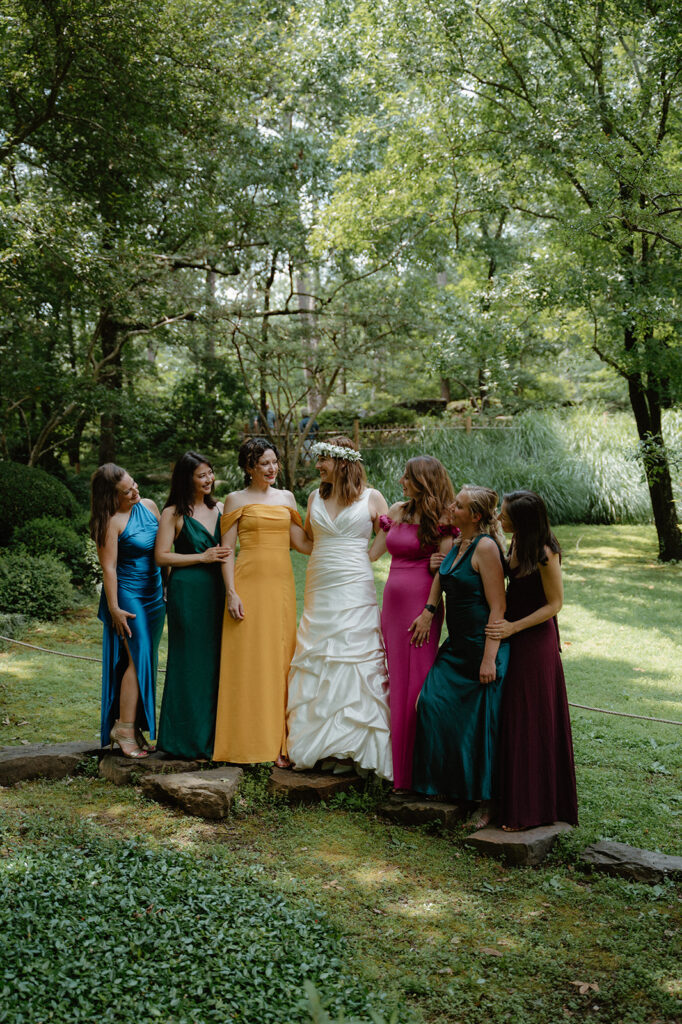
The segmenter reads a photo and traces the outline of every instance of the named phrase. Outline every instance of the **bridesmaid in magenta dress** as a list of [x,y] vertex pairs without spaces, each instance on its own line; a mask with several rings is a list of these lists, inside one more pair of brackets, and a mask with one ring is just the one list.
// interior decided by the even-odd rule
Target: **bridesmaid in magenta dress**
[[507,592],[506,618],[492,622],[485,630],[494,639],[510,638],[510,658],[502,704],[499,747],[500,819],[507,831],[522,830],[560,820],[576,826],[578,822],[576,786],[570,721],[556,616],[564,602],[559,545],[551,530],[543,500],[534,492],[518,491],[504,496],[499,519],[504,531],[513,534],[508,560],[510,579]]
[[429,456],[420,456],[408,460],[401,482],[406,501],[395,503],[379,521],[381,528],[370,550],[370,558],[373,562],[387,550],[392,557],[388,580],[384,590],[381,623],[388,665],[394,783],[395,790],[410,790],[412,783],[412,763],[416,716],[416,701],[424,681],[437,655],[443,615],[441,605],[434,613],[431,631],[425,636],[415,636],[409,629],[427,604],[438,557],[431,566],[431,557],[440,553],[441,559],[452,547],[452,528],[449,524],[447,509],[454,499],[452,484],[444,467],[438,460]]

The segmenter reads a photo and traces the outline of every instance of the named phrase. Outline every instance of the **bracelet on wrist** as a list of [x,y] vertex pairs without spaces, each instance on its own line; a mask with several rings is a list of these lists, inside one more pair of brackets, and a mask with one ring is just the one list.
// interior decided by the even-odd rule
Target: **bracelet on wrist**
[[427,611],[433,615],[435,614],[437,610],[437,606],[432,604],[427,603],[423,609]]

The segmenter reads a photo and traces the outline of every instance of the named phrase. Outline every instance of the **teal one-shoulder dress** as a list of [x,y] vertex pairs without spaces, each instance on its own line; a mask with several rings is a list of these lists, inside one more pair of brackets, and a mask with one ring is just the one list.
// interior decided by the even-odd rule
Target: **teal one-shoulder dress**
[[509,658],[509,647],[506,641],[501,642],[496,661],[497,678],[490,684],[480,684],[479,671],[485,644],[485,628],[489,615],[482,579],[472,566],[472,556],[481,538],[477,536],[456,565],[459,547],[452,549],[441,564],[440,577],[446,600],[446,619],[448,634],[424,683],[418,702],[413,767],[413,789],[429,795],[441,794],[456,800],[479,801],[495,798],[497,786],[496,769],[500,710],[504,680]]
[[[155,739],[155,697],[159,642],[163,629],[165,611],[160,570],[154,560],[154,548],[159,521],[141,501],[131,507],[129,520],[118,541],[117,580],[119,607],[136,615],[127,621],[132,635],[128,639],[128,645],[138,676],[140,695],[136,725]],[[128,657],[125,646],[114,630],[105,594],[102,589],[98,616],[103,625],[102,692],[101,715],[101,742],[103,746],[109,743],[111,729],[119,714],[120,686],[123,675],[128,665]]]
[[[220,664],[220,650],[225,594],[220,562],[214,562],[172,567],[168,589],[168,654],[166,678],[160,715],[158,747],[178,757],[211,759],[213,749]],[[183,526],[174,543],[175,553],[196,554],[220,544],[220,515],[217,519],[212,535],[196,518],[184,516]]]

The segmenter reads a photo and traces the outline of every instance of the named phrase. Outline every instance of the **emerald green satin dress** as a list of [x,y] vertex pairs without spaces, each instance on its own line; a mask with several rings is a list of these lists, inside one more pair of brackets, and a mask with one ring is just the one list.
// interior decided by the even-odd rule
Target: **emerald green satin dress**
[[509,658],[508,641],[501,642],[496,661],[497,677],[491,684],[480,684],[479,671],[485,644],[485,628],[490,614],[481,577],[472,567],[472,556],[481,538],[477,536],[457,564],[458,547],[453,548],[440,565],[440,580],[446,599],[446,619],[448,634],[426,679],[419,698],[413,766],[413,788],[418,792],[430,795],[443,795],[456,800],[478,801],[495,798],[497,788],[496,769],[500,710],[504,680]]
[[[159,748],[178,757],[210,759],[213,751],[220,658],[220,646],[225,595],[220,562],[172,567],[168,588],[167,610],[168,624],[168,653],[166,679],[160,716],[158,743]],[[175,553],[186,554],[199,553],[220,543],[220,515],[212,534],[194,518],[185,515],[182,528],[175,541]]]

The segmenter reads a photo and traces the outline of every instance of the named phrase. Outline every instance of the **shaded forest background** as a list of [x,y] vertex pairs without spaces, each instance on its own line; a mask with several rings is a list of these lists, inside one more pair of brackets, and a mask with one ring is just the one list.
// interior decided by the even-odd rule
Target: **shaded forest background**
[[331,0],[195,0],[189,5],[170,0],[2,0],[0,79],[0,458],[63,475],[108,459],[168,462],[189,445],[217,453],[233,448],[245,421],[272,410],[289,480],[293,480],[310,427],[437,413],[442,428],[470,415],[478,425],[539,410],[585,405],[626,412],[637,428],[634,442],[664,561],[682,557],[673,486],[680,458],[676,411],[682,396],[680,331],[682,3],[579,1],[477,2]]

